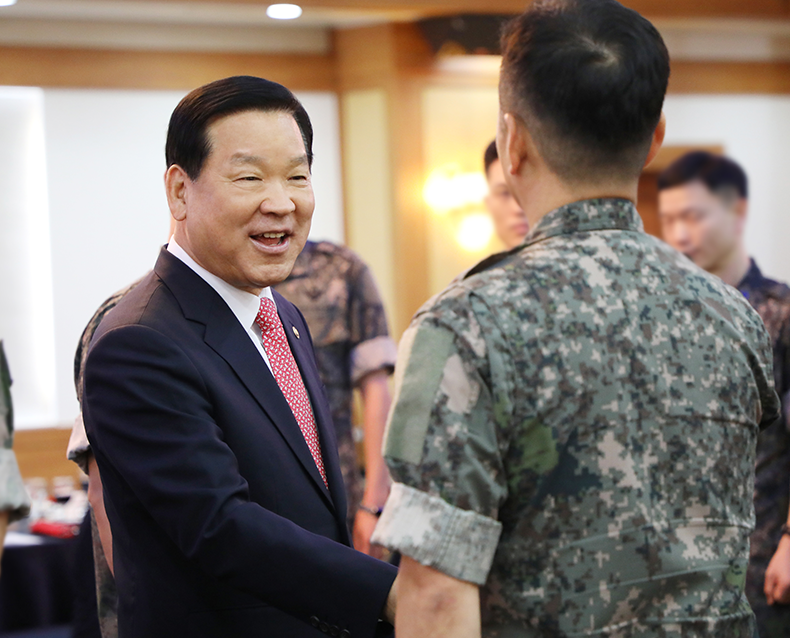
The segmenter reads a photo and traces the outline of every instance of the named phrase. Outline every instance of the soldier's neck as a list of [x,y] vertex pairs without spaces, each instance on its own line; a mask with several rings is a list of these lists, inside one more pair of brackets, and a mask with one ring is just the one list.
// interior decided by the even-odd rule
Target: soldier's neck
[[545,172],[535,179],[523,179],[516,190],[517,199],[521,205],[527,217],[530,227],[534,229],[537,224],[546,214],[563,206],[576,202],[592,199],[613,198],[624,199],[636,202],[638,186],[636,181],[627,184],[607,183],[583,184],[569,184],[562,181],[552,173]]
[[750,269],[751,263],[749,256],[743,244],[739,242],[739,244],[733,249],[732,253],[711,268],[710,272],[718,277],[725,283],[731,286],[736,287],[740,284]]

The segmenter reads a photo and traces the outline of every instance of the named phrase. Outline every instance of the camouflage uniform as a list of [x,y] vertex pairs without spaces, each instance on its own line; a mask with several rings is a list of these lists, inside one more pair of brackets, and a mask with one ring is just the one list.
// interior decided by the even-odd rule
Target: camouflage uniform
[[[99,627],[103,638],[114,638],[118,637],[117,616],[117,605],[118,601],[116,585],[103,551],[95,518],[91,510],[91,526],[96,584]],[[92,337],[105,315],[116,306],[123,297],[138,284],[140,280],[115,293],[101,304],[86,326],[81,336],[74,358],[74,379],[78,399],[81,404],[85,360]],[[87,475],[90,447],[80,413],[74,424],[67,452],[68,458],[76,463]]]
[[384,450],[395,484],[373,539],[453,577],[481,585],[482,634],[487,637],[604,635],[622,637],[753,636],[754,618],[743,592],[748,556],[748,536],[754,525],[753,466],[758,427],[777,419],[780,404],[773,388],[769,339],[761,320],[740,295],[655,238],[646,235],[635,207],[625,200],[602,199],[574,203],[551,212],[540,221],[521,247],[486,261],[428,303],[417,314],[401,341],[394,407]]
[[289,277],[274,288],[303,313],[312,334],[318,369],[326,389],[338,440],[338,450],[349,503],[349,522],[353,520],[363,493],[362,479],[353,438],[352,421],[352,407],[353,389],[365,375],[378,370],[393,371],[397,349],[388,334],[386,317],[378,291],[369,269],[351,249],[326,242],[308,242],[298,258]]
[[790,637],[790,605],[768,605],[764,593],[765,571],[778,545],[781,536],[780,527],[787,521],[790,498],[790,433],[788,417],[790,406],[790,288],[763,276],[753,261],[750,269],[738,288],[762,317],[773,342],[775,384],[782,401],[782,419],[759,435],[757,447],[755,494],[756,528],[751,537],[750,560],[746,584],[747,596],[756,615],[761,638]]
[[0,340],[0,511],[9,511],[9,523],[18,520],[29,514],[30,501],[21,476],[15,455],[12,448],[13,440],[13,409],[10,390],[12,382],[2,342]]

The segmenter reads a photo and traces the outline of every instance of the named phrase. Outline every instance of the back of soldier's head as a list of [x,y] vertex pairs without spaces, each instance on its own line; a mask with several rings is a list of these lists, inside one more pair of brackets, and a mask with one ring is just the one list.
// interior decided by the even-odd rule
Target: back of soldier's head
[[598,181],[627,181],[638,177],[648,153],[653,133],[660,119],[669,76],[669,56],[661,36],[649,21],[614,0],[537,0],[526,12],[509,23],[502,36],[503,59],[500,86],[502,109],[515,115],[526,125],[549,169],[568,183],[588,183]]

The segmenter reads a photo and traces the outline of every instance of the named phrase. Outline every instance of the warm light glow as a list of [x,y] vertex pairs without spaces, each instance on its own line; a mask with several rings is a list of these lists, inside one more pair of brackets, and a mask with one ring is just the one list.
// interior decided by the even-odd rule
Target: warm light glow
[[300,6],[293,4],[275,4],[268,6],[266,13],[269,18],[281,20],[290,20],[298,18],[302,15],[302,10]]
[[426,182],[423,192],[424,199],[434,212],[441,214],[457,209],[479,204],[487,192],[487,185],[483,173],[462,173],[457,165],[447,165],[433,171]]
[[11,6],[15,4],[16,4],[17,0],[0,0],[0,7],[7,6]]
[[493,224],[489,216],[484,213],[473,213],[464,217],[459,226],[456,238],[459,245],[465,250],[472,252],[476,252],[486,248],[491,240],[494,231]]

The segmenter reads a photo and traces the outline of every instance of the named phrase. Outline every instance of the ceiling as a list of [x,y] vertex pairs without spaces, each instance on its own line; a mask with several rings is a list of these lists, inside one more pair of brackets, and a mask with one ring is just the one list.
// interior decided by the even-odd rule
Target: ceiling
[[[267,52],[328,53],[331,49],[331,30],[389,22],[413,21],[430,16],[481,12],[481,6],[489,13],[515,13],[525,8],[525,0],[357,0],[295,0],[305,9],[301,19],[285,22],[273,20],[265,15],[267,2],[256,0],[19,0],[15,6],[0,8],[0,44],[15,46],[38,46]],[[627,4],[653,20],[663,34],[674,57],[701,59],[740,59],[757,60],[790,59],[790,0],[623,0]]]

